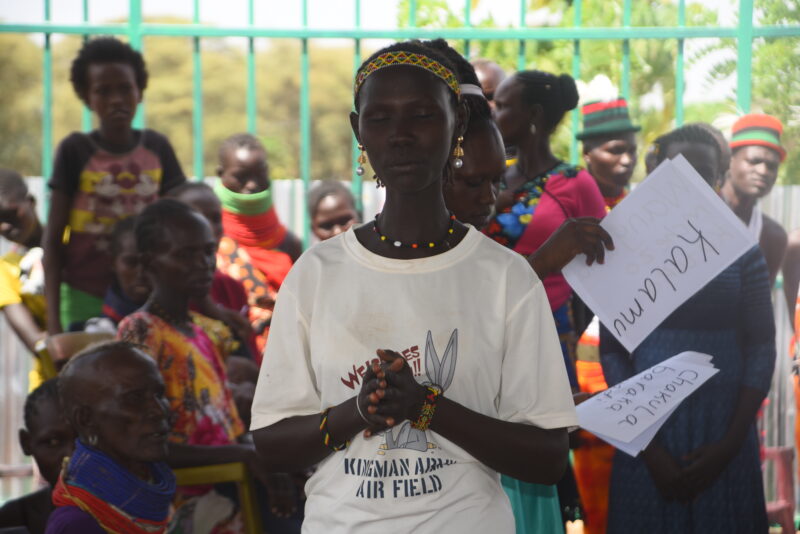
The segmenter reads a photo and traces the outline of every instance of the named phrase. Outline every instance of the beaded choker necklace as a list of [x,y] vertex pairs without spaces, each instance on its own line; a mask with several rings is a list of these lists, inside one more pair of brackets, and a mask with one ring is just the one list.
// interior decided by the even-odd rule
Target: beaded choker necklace
[[[381,241],[388,241],[393,246],[397,248],[409,248],[416,249],[420,247],[420,243],[404,243],[398,240],[393,240],[382,233],[379,228],[378,223],[378,219],[381,213],[377,213],[373,223],[373,230],[379,237]],[[436,242],[431,241],[427,243],[428,248],[433,248],[440,247],[448,243],[449,236],[454,233],[454,225],[456,218],[452,212],[449,212],[449,227],[444,237]]]

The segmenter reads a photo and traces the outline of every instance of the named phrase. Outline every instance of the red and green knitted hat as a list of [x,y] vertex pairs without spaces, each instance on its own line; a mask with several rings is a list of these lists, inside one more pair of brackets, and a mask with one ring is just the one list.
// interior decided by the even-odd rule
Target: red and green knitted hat
[[604,135],[639,131],[641,127],[633,124],[630,119],[626,99],[620,98],[611,101],[586,103],[582,108],[584,130],[575,135],[578,140]]
[[730,146],[732,150],[740,147],[753,145],[766,147],[775,150],[780,156],[782,162],[786,156],[786,150],[781,146],[780,139],[783,128],[782,124],[779,119],[765,114],[748,114],[738,119],[733,125]]

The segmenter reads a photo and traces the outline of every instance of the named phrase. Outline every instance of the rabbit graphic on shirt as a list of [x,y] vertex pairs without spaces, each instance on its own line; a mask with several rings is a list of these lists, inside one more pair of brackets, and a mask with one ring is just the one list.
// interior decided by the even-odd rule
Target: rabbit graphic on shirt
[[[427,379],[423,385],[438,385],[444,393],[452,383],[457,362],[458,344],[458,329],[454,329],[450,337],[444,353],[440,360],[434,344],[431,331],[428,331],[425,348],[425,368]],[[385,454],[385,451],[395,449],[411,449],[423,452],[430,448],[436,448],[435,444],[428,441],[426,431],[413,428],[410,421],[407,420],[397,427],[388,429],[384,432],[385,443],[380,445],[378,454]]]

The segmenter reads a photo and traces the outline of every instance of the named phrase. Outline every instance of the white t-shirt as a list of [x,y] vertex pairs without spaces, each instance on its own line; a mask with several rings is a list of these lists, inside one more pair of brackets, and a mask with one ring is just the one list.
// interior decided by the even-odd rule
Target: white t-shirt
[[[472,229],[455,248],[427,259],[397,260],[374,255],[359,243],[353,230],[319,244],[303,254],[284,281],[277,302],[252,409],[252,430],[268,426],[288,417],[314,414],[352,398],[361,388],[361,379],[380,347],[404,354],[419,382],[434,382],[444,387],[444,396],[474,411],[497,419],[532,424],[546,429],[574,426],[577,421],[558,339],[543,286],[524,259]],[[406,532],[514,534],[515,528],[510,504],[499,482],[499,475],[458,446],[433,432],[411,429],[407,421],[388,432],[365,440],[359,432],[347,449],[328,455],[308,482],[303,533],[345,533]]]

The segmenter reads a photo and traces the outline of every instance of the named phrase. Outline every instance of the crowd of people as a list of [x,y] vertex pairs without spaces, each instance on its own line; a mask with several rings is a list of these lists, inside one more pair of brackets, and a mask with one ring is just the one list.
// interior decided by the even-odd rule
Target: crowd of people
[[[273,204],[267,152],[257,136],[235,133],[221,144],[215,185],[186,180],[168,139],[157,132],[132,128],[133,118],[149,78],[142,54],[112,37],[87,40],[72,64],[71,79],[76,94],[97,117],[98,129],[65,137],[55,155],[46,227],[39,220],[24,177],[0,168],[0,231],[15,247],[0,263],[0,310],[31,353],[66,332],[105,332],[117,338],[79,350],[53,379],[36,359],[19,442],[37,464],[44,487],[0,507],[0,532],[40,534],[101,533],[244,533],[242,506],[230,485],[178,486],[171,469],[241,462],[256,480],[262,526],[269,533],[446,532],[563,533],[567,522],[582,519],[586,534],[644,532],[766,532],[768,525],[756,428],[757,413],[770,387],[777,352],[770,290],[782,268],[787,302],[794,308],[800,276],[800,235],[788,233],[758,208],[758,200],[770,192],[785,154],[780,121],[767,115],[747,114],[735,123],[730,139],[708,124],[688,124],[660,136],[644,157],[648,171],[681,154],[723,199],[758,243],[675,311],[629,353],[574,293],[560,270],[579,254],[589,266],[615,253],[613,239],[599,222],[627,196],[639,153],[636,125],[622,97],[582,105],[583,166],[573,166],[553,149],[552,137],[565,114],[579,106],[580,94],[572,77],[533,70],[507,74],[491,60],[468,61],[443,40],[397,42],[370,55],[356,72],[350,123],[360,151],[357,173],[364,176],[368,164],[386,195],[380,214],[364,221],[349,187],[324,180],[308,194],[309,219],[318,244],[303,252],[299,239],[281,223]],[[675,410],[649,446],[635,458],[577,428],[576,404],[682,351],[710,353],[720,372]]]

